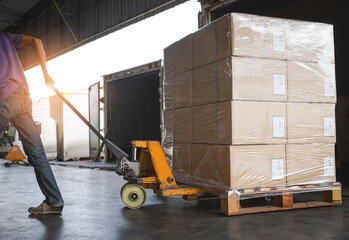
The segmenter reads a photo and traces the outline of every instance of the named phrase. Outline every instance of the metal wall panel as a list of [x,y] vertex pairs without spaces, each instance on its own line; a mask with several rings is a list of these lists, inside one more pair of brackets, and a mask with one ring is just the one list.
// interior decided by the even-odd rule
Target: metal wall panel
[[[19,24],[10,26],[6,31],[13,33],[32,35],[42,39],[46,50],[47,58],[51,59],[64,53],[98,38],[120,29],[170,8],[189,0],[42,0],[39,4],[20,19]],[[32,52],[26,50],[20,55],[25,70],[37,64]],[[55,6],[54,1],[56,1],[58,8]],[[61,17],[60,11],[64,15]]]

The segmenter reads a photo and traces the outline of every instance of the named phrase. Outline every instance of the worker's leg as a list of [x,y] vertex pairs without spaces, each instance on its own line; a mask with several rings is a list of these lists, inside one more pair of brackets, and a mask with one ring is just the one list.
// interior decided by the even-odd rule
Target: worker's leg
[[22,95],[22,108],[11,121],[14,125],[18,131],[26,153],[28,157],[28,162],[35,168],[35,172],[38,183],[41,190],[46,197],[46,201],[49,205],[54,206],[58,206],[63,204],[63,200],[60,191],[58,187],[50,165],[47,159],[41,139],[31,115],[31,100],[28,96]]
[[22,139],[23,146],[27,146],[24,149],[28,157],[28,161],[30,165],[34,167],[36,178],[39,186],[42,192],[46,196],[46,201],[49,205],[54,206],[61,205],[63,202],[62,198],[50,166],[48,162],[42,161],[42,157],[44,153],[42,153],[39,149],[34,152],[32,147],[28,151],[28,143],[25,143]]
[[7,97],[7,99],[1,100],[0,103],[0,132],[5,131],[9,124],[9,118],[10,120],[14,113],[15,112],[11,111],[12,108],[8,100],[9,100]]

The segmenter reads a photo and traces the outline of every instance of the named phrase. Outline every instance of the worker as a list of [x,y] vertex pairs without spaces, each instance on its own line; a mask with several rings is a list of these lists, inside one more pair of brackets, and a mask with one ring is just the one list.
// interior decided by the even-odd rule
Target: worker
[[32,102],[29,96],[29,91],[27,82],[20,62],[16,50],[26,47],[31,47],[35,53],[43,72],[45,83],[47,87],[52,87],[54,82],[48,73],[46,66],[45,54],[41,40],[32,36],[20,35],[15,35],[4,32],[0,32],[0,131],[5,130],[10,121],[18,131],[22,142],[24,150],[28,158],[29,164],[34,167],[37,182],[42,192],[46,198],[38,207],[32,207],[27,210],[33,215],[52,214],[61,214],[64,206],[64,202],[49,163],[39,134],[35,126],[32,116]]

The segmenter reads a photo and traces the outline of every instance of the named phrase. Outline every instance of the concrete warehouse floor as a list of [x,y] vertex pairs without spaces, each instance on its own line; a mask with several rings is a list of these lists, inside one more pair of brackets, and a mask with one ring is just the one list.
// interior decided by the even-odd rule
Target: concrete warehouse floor
[[[32,167],[14,165],[5,169],[4,161],[0,159],[0,239],[52,239],[134,239],[265,239],[349,239],[349,198],[343,197],[343,206],[336,206],[308,209],[227,217],[220,213],[218,200],[186,202],[179,197],[163,198],[157,196],[148,191],[148,197],[144,207],[138,210],[130,210],[125,208],[120,198],[120,190],[125,181],[112,171],[107,171],[57,166],[52,166],[65,200],[65,208],[62,216],[31,217],[27,211],[28,207],[40,204],[43,199],[36,182]],[[261,199],[256,201],[266,201]]]

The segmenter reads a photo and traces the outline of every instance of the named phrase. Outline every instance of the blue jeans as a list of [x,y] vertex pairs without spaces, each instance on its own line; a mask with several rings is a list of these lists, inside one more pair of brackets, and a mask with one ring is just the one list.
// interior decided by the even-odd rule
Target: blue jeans
[[59,206],[63,204],[63,200],[50,165],[47,159],[45,151],[39,134],[35,126],[32,116],[32,102],[30,98],[22,88],[19,87],[5,99],[0,101],[0,132],[5,129],[10,121],[18,131],[26,154],[28,157],[29,164],[34,167],[37,181],[42,193],[45,195],[47,203],[52,206]]

